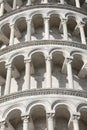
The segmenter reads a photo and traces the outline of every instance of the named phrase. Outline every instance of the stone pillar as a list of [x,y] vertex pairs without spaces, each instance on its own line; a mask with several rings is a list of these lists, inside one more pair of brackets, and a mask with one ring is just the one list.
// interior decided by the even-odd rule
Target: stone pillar
[[30,88],[30,69],[31,63],[31,59],[27,59],[29,60],[25,60],[25,85],[23,89],[24,90],[29,90]]
[[78,24],[80,30],[81,40],[81,42],[84,44],[86,44],[86,39],[85,35],[84,28],[85,23],[81,22],[79,23]]
[[5,95],[10,94],[10,90],[11,82],[12,68],[11,64],[6,66],[7,70],[6,82],[5,87],[5,92],[4,93]]
[[74,130],[79,130],[79,123],[80,115],[73,115],[73,121],[72,119],[73,123],[73,126]]
[[0,0],[0,16],[3,16],[4,12],[4,0]]
[[51,88],[52,86],[52,82],[51,69],[51,59],[53,59],[49,56],[47,57],[46,58],[46,88]]
[[68,40],[68,36],[67,25],[67,19],[62,19],[61,21],[63,26],[63,30],[64,40]]
[[0,123],[0,130],[6,130],[5,121],[1,122]]
[[46,114],[47,120],[47,130],[54,130],[54,125],[53,121],[54,113],[48,113]]
[[29,130],[29,120],[28,122],[29,116],[24,116],[22,117],[23,123],[23,130]]
[[27,25],[27,41],[30,41],[31,39],[31,19],[26,19]]
[[13,10],[15,10],[17,5],[15,4],[17,4],[17,0],[13,0]]
[[67,61],[67,71],[68,81],[69,89],[73,89],[74,87],[73,81],[72,68],[71,64],[72,62],[72,58],[68,58],[66,59]]
[[48,3],[48,0],[42,0],[41,3]]
[[63,4],[64,4],[64,0],[60,0],[60,3]]
[[25,5],[31,5],[31,0],[27,0],[27,4]]
[[76,6],[78,8],[80,8],[80,1],[79,0],[75,0]]
[[12,45],[14,44],[14,37],[15,31],[14,24],[11,24],[10,27],[10,39],[9,44]]
[[44,20],[44,25],[45,35],[45,39],[48,40],[49,40],[49,17],[45,17]]

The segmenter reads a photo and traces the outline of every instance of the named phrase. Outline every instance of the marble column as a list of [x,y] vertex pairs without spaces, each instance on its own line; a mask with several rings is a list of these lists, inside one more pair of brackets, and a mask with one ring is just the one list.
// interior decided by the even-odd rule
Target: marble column
[[31,0],[27,0],[27,4],[25,5],[31,5]]
[[5,122],[4,121],[0,123],[0,128],[1,126],[0,130],[6,130]]
[[46,58],[46,88],[52,88],[52,82],[51,69],[51,59],[53,59],[49,56],[47,57]]
[[44,17],[44,25],[45,35],[45,39],[48,40],[49,40],[49,17]]
[[78,8],[80,8],[80,1],[79,0],[75,0],[76,6]]
[[13,10],[15,10],[17,5],[15,4],[17,4],[17,0],[13,0]]
[[64,40],[68,40],[68,36],[67,25],[67,19],[62,19],[61,22],[62,22],[63,30]]
[[74,130],[79,130],[79,122],[80,116],[78,115],[73,115],[73,121],[72,119],[73,123],[73,126]]
[[10,27],[10,38],[9,45],[13,45],[14,43],[14,37],[15,31],[14,24],[11,24]]
[[0,16],[3,16],[4,12],[4,0],[0,0]]
[[48,3],[48,0],[42,0],[41,4],[42,3]]
[[31,39],[31,19],[26,19],[27,25],[27,41],[30,41]]
[[64,4],[64,0],[60,0],[60,3],[63,4]]
[[30,88],[30,71],[31,73],[30,69],[31,63],[31,59],[27,59],[29,60],[25,60],[25,85],[23,89],[24,90],[29,90]]
[[69,89],[73,89],[74,87],[73,80],[72,67],[71,62],[72,64],[72,58],[68,58],[66,59],[67,61],[67,73],[68,81]]
[[53,121],[54,113],[48,113],[46,114],[47,120],[47,130],[54,130],[54,125]]
[[86,44],[86,40],[85,33],[84,29],[85,23],[82,22],[78,23],[78,25],[80,30],[81,42],[84,44]]
[[23,123],[23,130],[29,130],[29,116],[24,116],[22,117]]
[[10,65],[6,65],[7,71],[6,82],[5,86],[5,90],[4,95],[10,94],[11,81],[12,69],[11,63]]

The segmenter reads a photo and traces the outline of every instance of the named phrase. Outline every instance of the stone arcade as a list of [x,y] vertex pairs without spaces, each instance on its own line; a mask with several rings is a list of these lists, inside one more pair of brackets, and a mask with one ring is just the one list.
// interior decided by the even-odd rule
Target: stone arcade
[[87,130],[87,0],[0,0],[0,130]]

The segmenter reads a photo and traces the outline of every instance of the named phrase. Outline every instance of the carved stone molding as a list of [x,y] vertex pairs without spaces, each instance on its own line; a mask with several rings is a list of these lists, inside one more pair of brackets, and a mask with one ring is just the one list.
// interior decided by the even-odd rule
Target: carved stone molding
[[81,49],[87,50],[87,45],[82,44],[74,42],[65,41],[53,40],[43,40],[41,41],[36,41],[24,42],[20,43],[10,46],[9,46],[5,48],[0,50],[0,56],[7,53],[11,52],[11,51],[19,49],[24,47],[28,47],[31,46],[29,47],[33,46],[46,45],[55,45],[59,46],[57,45],[66,46],[73,47]]
[[78,90],[73,90],[69,89],[71,90],[67,89],[56,89],[58,88],[52,89],[53,88],[49,89],[44,89],[30,90],[19,92],[10,94],[10,95],[5,96],[1,96],[0,99],[0,103],[2,103],[13,100],[14,99],[16,99],[22,97],[31,96],[46,95],[51,95],[49,94],[53,95],[51,94],[55,95],[59,95],[57,94],[62,95],[64,95],[73,96],[87,98],[87,92],[86,91]]
[[22,7],[18,9],[12,11],[8,13],[7,13],[0,17],[0,20],[7,18],[7,17],[18,13],[26,10],[38,8],[53,8],[66,9],[74,11],[80,13],[87,15],[87,11],[86,13],[85,9],[79,8],[74,7],[76,6],[72,6],[68,4],[61,5],[63,4],[56,4],[55,6],[55,2],[54,4],[42,4],[38,5],[26,6],[22,8]]

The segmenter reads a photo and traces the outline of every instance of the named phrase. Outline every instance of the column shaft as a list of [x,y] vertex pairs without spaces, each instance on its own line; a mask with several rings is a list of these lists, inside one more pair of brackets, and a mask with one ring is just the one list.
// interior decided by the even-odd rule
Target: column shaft
[[79,130],[79,125],[78,120],[74,120],[73,123],[74,130]]
[[29,90],[30,88],[30,62],[32,61],[25,61],[25,85],[23,89],[24,90]]
[[0,15],[1,17],[4,13],[4,1],[2,0],[2,2],[0,4]]
[[53,119],[54,113],[50,113],[48,114],[47,115],[47,126],[48,130],[54,130]]
[[6,81],[5,90],[5,94],[4,92],[5,95],[10,94],[11,79],[12,71],[11,65],[10,64],[7,68],[7,72]]
[[26,20],[27,22],[27,41],[30,41],[31,39],[31,19]]
[[73,115],[73,126],[74,130],[79,130],[79,121],[80,115]]
[[6,130],[5,123],[6,122],[2,122],[0,123],[1,129],[0,130]]
[[49,18],[44,18],[44,25],[45,35],[45,39],[48,40],[49,38]]
[[73,89],[74,85],[73,86],[73,81],[72,68],[71,64],[72,60],[73,59],[67,59],[67,72],[68,80],[69,88],[72,89]]
[[80,8],[80,1],[79,0],[75,0],[76,6],[78,8]]
[[13,0],[13,10],[17,9],[16,8],[17,0]]
[[46,76],[47,88],[51,88],[52,87],[52,83],[51,70],[51,59],[52,58],[48,57],[46,59]]
[[14,25],[13,23],[11,26],[10,24],[10,31],[11,29],[10,34],[10,45],[13,45],[14,43],[14,36],[15,32]]
[[23,130],[29,130],[29,124],[28,117],[23,117]]
[[63,4],[64,4],[64,0],[60,0],[60,3]]
[[27,0],[27,5],[31,5],[31,0]]
[[63,31],[64,36],[64,40],[67,40],[68,39],[68,35],[67,26],[67,19],[62,19]]
[[48,0],[44,0],[43,4],[44,3],[48,3]]
[[81,38],[81,42],[84,44],[86,44],[86,39],[84,29],[84,23],[80,23],[79,26]]

